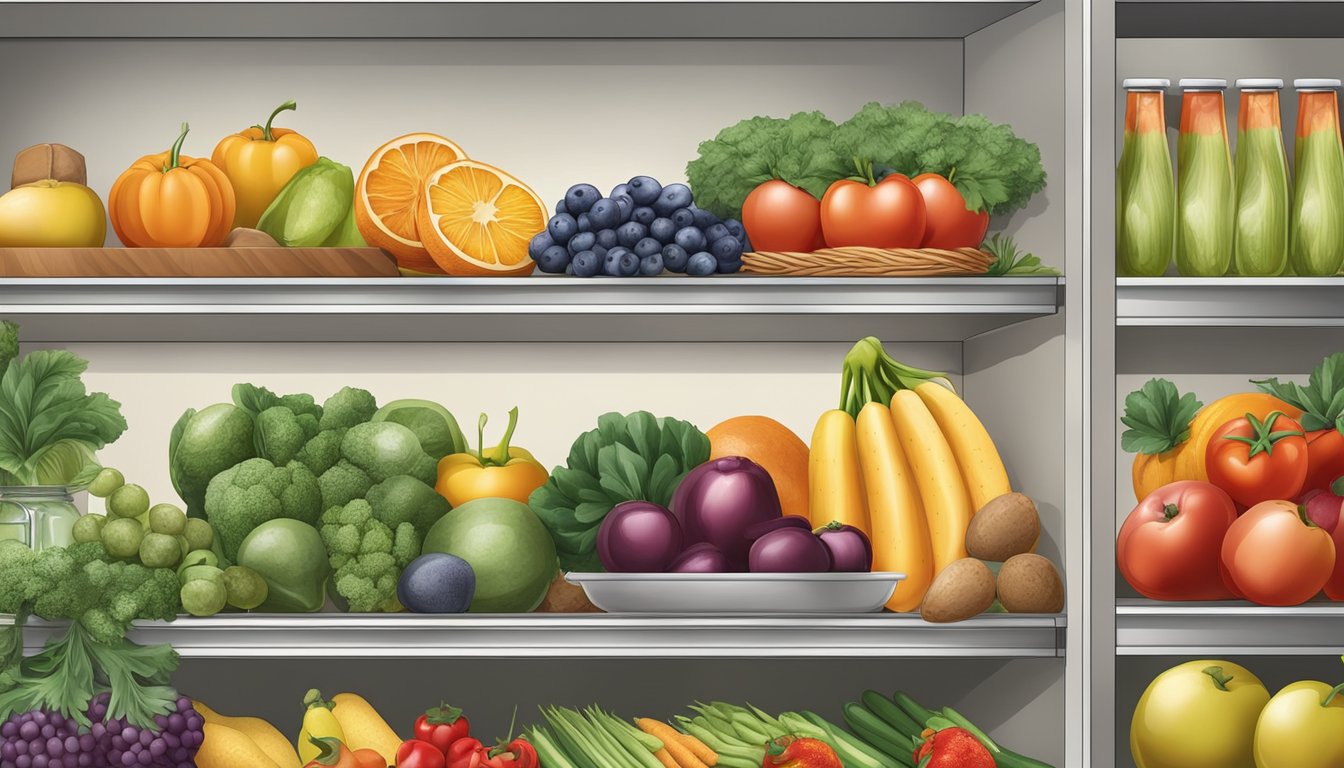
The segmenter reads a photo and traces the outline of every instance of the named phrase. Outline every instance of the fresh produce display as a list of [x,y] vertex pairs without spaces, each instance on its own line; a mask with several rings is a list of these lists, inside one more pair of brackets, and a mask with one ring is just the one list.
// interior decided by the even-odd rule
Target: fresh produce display
[[75,150],[60,144],[39,144],[20,151],[15,158],[10,191],[0,196],[0,247],[95,247],[104,245],[106,230],[106,213],[99,195],[88,187],[85,158]]
[[541,272],[569,274],[580,277],[606,276],[613,277],[655,276],[668,272],[699,276],[740,271],[743,251],[751,249],[742,224],[733,218],[725,219],[695,206],[690,188],[680,183],[664,185],[650,176],[635,176],[603,197],[594,185],[582,183],[571,186],[555,206],[555,215],[531,238],[527,250]]
[[[281,112],[297,109],[297,103],[291,100],[280,105],[271,113],[264,125],[255,125],[221,140],[214,149],[210,161],[228,177],[236,202],[234,227],[257,228],[259,219],[297,172],[319,161],[318,153],[311,141],[294,130],[272,126],[275,119]],[[344,204],[348,209],[353,184],[351,180],[343,197]]]
[[285,185],[278,191],[255,223],[258,230],[269,235],[280,245],[288,247],[362,247],[366,244],[356,227],[352,205],[354,184],[353,172],[349,167],[321,156],[293,174]]
[[1138,768],[1328,768],[1344,761],[1344,701],[1339,696],[1344,687],[1316,681],[1298,681],[1285,686],[1272,696],[1252,671],[1228,661],[1200,660],[1187,662],[1162,673],[1147,688],[1133,714],[1130,736],[1131,750]]
[[194,158],[181,153],[189,128],[188,123],[183,123],[179,135],[169,151],[142,157],[118,177],[109,194],[108,207],[113,228],[123,244],[132,247],[189,248],[219,246],[232,228],[236,213],[236,202],[232,185],[222,170],[209,160]]

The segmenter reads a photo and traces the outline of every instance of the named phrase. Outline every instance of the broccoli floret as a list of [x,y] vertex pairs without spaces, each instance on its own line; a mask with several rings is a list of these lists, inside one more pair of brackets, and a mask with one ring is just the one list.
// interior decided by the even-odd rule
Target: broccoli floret
[[358,388],[345,387],[330,397],[323,405],[320,423],[321,430],[346,429],[370,421],[378,409],[375,399],[369,392]]
[[410,476],[398,474],[372,487],[365,496],[378,518],[390,527],[396,527],[404,523],[409,523],[423,537],[436,522],[451,510],[445,498],[435,491],[433,487]]
[[208,487],[205,500],[205,513],[214,530],[226,558],[230,561],[236,560],[238,548],[249,533],[262,523],[279,518],[292,518],[315,526],[321,513],[321,496],[316,479],[304,465],[294,461],[279,467],[264,459],[249,459],[214,477]]
[[268,460],[277,466],[284,466],[294,459],[304,447],[319,431],[318,416],[311,413],[297,413],[289,407],[276,406],[267,409],[258,414],[255,425],[255,440],[259,456]]
[[343,458],[319,477],[318,481],[323,508],[328,509],[346,504],[353,500],[363,498],[375,483],[369,474]]

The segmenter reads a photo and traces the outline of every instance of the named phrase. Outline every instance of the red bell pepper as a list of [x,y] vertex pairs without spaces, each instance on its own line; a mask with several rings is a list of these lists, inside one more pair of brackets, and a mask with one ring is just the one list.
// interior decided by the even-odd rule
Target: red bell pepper
[[926,728],[921,735],[923,742],[913,755],[917,768],[996,768],[996,764],[990,752],[976,737],[967,730],[957,727],[952,727],[936,731]]
[[782,736],[766,744],[766,751],[761,768],[843,768],[841,761],[835,752],[829,745],[817,739]]
[[468,719],[462,715],[462,709],[445,704],[429,709],[415,721],[413,731],[415,739],[430,743],[446,754],[448,747],[457,740],[469,735],[470,725]]
[[446,761],[444,753],[432,744],[428,742],[415,739],[404,741],[397,752],[396,768],[445,768]]
[[486,768],[540,768],[540,760],[534,747],[524,739],[520,737],[512,740],[506,744],[501,744],[489,750],[486,758],[481,764]]
[[463,737],[453,742],[445,753],[446,761],[446,768],[481,768],[486,755],[486,750],[478,739],[471,737]]

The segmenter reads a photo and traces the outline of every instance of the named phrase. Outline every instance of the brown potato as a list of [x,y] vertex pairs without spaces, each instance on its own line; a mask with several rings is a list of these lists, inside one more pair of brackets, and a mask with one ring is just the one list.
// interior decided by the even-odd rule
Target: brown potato
[[13,166],[11,188],[46,179],[71,182],[87,186],[86,162],[83,155],[67,146],[59,144],[39,144],[21,150],[16,156]]
[[1034,554],[1021,554],[1008,559],[999,571],[997,586],[998,599],[1007,611],[1014,613],[1057,613],[1063,610],[1065,602],[1064,584],[1057,568],[1048,558]]
[[222,247],[240,248],[261,247],[278,247],[278,242],[268,234],[259,230],[246,228],[235,228],[229,232]]
[[992,606],[995,596],[995,580],[993,572],[980,560],[973,558],[964,558],[951,563],[938,574],[926,593],[920,609],[921,615],[927,622],[944,623],[961,621],[980,614]]
[[582,587],[565,581],[563,572],[559,572],[553,581],[546,596],[536,610],[538,612],[561,613],[584,613],[601,612],[601,610],[591,603]]
[[966,533],[966,551],[973,557],[992,562],[1003,562],[1016,555],[1033,551],[1040,534],[1040,518],[1034,502],[1028,497],[1020,493],[1013,492],[999,496],[989,501],[973,517]]

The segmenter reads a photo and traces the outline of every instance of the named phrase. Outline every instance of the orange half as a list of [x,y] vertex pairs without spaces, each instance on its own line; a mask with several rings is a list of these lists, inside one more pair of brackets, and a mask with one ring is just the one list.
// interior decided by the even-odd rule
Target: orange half
[[402,269],[420,273],[443,274],[426,249],[417,231],[417,210],[423,207],[421,198],[427,180],[434,171],[467,157],[459,146],[444,137],[428,133],[412,133],[389,141],[376,150],[361,171],[356,188],[354,213],[357,228],[369,244],[382,248],[393,255]]
[[516,178],[497,168],[477,161],[463,160],[441,167],[431,175],[425,186],[423,198],[426,204],[418,212],[417,226],[429,255],[443,272],[452,275],[504,276],[531,274],[534,264],[528,252],[529,240],[547,226],[547,208],[535,192]]

